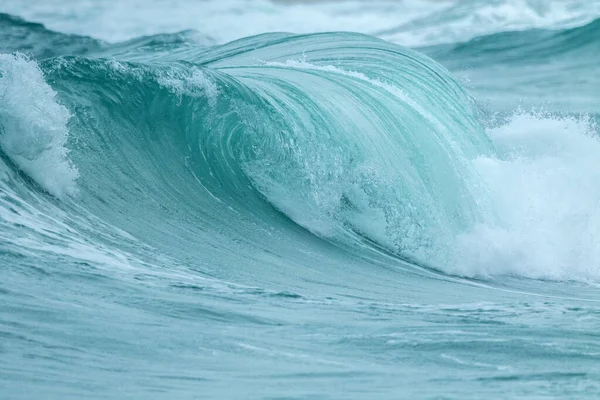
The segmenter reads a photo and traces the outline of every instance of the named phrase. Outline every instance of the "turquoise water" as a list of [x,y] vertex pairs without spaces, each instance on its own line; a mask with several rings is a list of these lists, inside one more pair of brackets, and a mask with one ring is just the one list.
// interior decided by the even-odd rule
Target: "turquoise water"
[[600,211],[598,117],[600,8],[593,2],[455,2],[292,4],[236,1],[196,3],[120,2],[103,1],[58,7],[41,2],[7,2],[0,15],[0,395],[1,399],[218,399],[364,399],[597,398],[600,394]]

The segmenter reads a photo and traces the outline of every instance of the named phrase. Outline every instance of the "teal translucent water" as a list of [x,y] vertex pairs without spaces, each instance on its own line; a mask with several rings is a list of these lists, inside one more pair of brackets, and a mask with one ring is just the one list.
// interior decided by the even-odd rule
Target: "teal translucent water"
[[[597,117],[598,22],[569,17],[572,24],[501,32],[472,29],[488,36],[462,37],[454,43],[420,38],[413,50],[369,35],[348,32],[305,34],[268,33],[221,44],[199,32],[164,33],[111,43],[85,36],[60,33],[8,14],[0,14],[0,338],[0,397],[10,399],[53,398],[450,398],[597,398],[600,393],[599,300],[600,167]],[[399,29],[378,32],[386,40],[416,24],[418,18]],[[432,32],[445,24],[432,14],[426,20]],[[58,11],[44,22],[65,23]],[[462,6],[454,6],[448,18],[458,18]]]

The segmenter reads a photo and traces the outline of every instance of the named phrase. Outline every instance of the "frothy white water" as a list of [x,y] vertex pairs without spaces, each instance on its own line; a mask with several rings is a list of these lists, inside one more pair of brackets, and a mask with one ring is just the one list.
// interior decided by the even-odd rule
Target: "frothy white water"
[[429,0],[395,1],[386,0],[364,1],[353,0],[316,2],[252,0],[211,0],[196,2],[188,0],[102,0],[75,2],[64,0],[51,1],[39,0],[5,0],[0,10],[44,23],[50,28],[63,32],[83,34],[109,41],[119,41],[139,36],[195,29],[214,38],[221,43],[260,33],[279,31],[302,33],[329,31],[351,31],[371,34],[407,46],[417,46],[469,40],[474,37],[503,31],[536,28],[561,28],[582,25],[600,16],[600,2],[584,0],[563,1],[527,0]]
[[192,67],[187,71],[183,72],[179,71],[165,71],[158,79],[158,83],[162,86],[168,89],[179,96],[199,97],[203,96],[207,98],[209,105],[214,106],[217,100],[218,92],[216,84],[205,75],[201,70],[196,67]]
[[[590,117],[559,116],[546,113],[527,113],[519,110],[502,124],[486,130],[496,149],[495,154],[470,158],[478,179],[469,182],[474,203],[482,208],[475,223],[456,236],[439,217],[425,228],[422,214],[416,228],[402,202],[407,197],[398,184],[404,178],[395,173],[404,165],[400,162],[386,164],[374,160],[372,164],[344,162],[343,153],[335,154],[334,147],[328,147],[327,157],[319,157],[309,162],[306,174],[314,187],[289,191],[289,181],[282,185],[266,176],[270,166],[261,163],[249,172],[257,185],[276,206],[298,223],[319,236],[338,239],[349,225],[384,247],[449,273],[472,277],[512,275],[538,279],[592,281],[600,281],[600,155],[598,128]],[[360,73],[343,71],[334,67],[312,65],[305,62],[288,61],[268,64],[277,67],[320,71],[339,74],[364,81],[369,79]],[[431,208],[430,216],[454,199],[443,196],[438,184],[436,206]],[[379,82],[368,80],[371,85],[384,88],[404,103],[406,96]],[[308,154],[321,154],[319,147],[312,147]],[[427,161],[432,168],[441,168],[431,158]],[[362,131],[367,137],[372,128],[366,125]],[[423,207],[424,202],[414,202]]]
[[534,278],[561,280],[600,280],[600,146],[597,127],[589,118],[556,117],[518,112],[506,125],[488,130],[500,154],[498,158],[483,157],[476,160],[475,164],[489,192],[484,194],[492,200],[495,218],[458,238],[459,260],[449,272],[470,276],[484,276],[509,274]]
[[66,143],[68,136],[67,124],[70,117],[69,111],[55,100],[56,94],[44,80],[43,73],[35,62],[22,55],[0,54],[0,145],[5,153],[18,167],[47,191],[59,197],[74,193],[76,189],[75,181],[78,176],[77,170],[68,162]]

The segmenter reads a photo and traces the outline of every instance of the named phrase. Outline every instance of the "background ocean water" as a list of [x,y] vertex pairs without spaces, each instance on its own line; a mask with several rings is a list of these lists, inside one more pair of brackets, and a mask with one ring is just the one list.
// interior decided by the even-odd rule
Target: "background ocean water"
[[600,2],[503,0],[367,2],[168,1],[3,1],[0,10],[0,399],[215,399],[363,399],[598,398],[600,394],[600,189],[599,94]]

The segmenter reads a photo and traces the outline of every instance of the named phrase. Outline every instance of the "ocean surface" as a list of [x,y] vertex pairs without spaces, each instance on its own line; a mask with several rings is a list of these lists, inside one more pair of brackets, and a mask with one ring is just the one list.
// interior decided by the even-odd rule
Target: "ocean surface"
[[454,0],[296,2],[148,0],[3,0],[0,4],[0,399],[599,399],[600,392],[600,1]]

